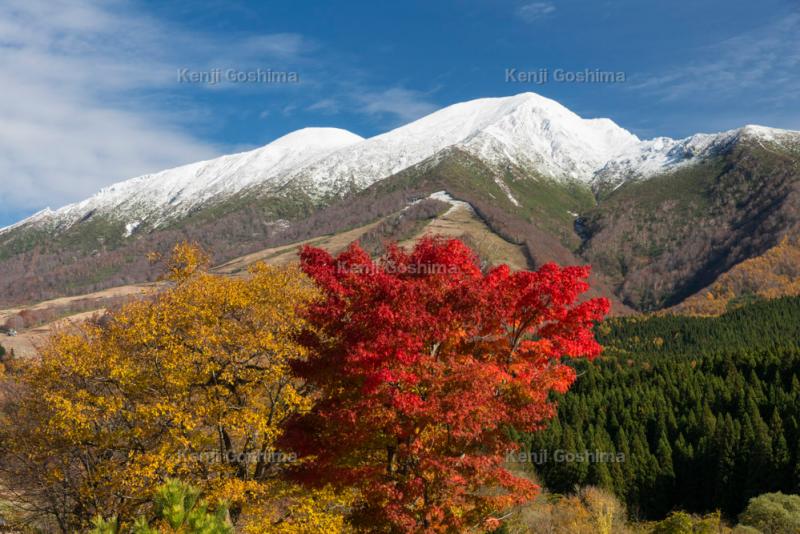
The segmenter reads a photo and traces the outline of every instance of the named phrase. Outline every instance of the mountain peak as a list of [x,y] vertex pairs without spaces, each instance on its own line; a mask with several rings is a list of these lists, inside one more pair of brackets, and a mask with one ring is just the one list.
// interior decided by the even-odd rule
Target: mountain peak
[[559,103],[535,93],[524,93],[504,100],[500,103],[499,114],[467,143],[479,156],[490,161],[509,158],[518,165],[536,170],[539,174],[553,178],[570,178],[586,182],[590,180],[596,170],[617,155],[624,152],[640,142],[637,137],[607,118],[584,119]]
[[431,157],[445,148],[458,147],[479,157],[491,164],[505,165],[512,163],[535,171],[542,176],[559,179],[566,178],[589,181],[595,171],[616,154],[639,142],[638,138],[609,119],[583,119],[556,101],[531,92],[505,97],[483,98],[450,105],[420,119],[337,152],[297,172],[293,178],[304,184],[307,190],[322,194],[342,189],[348,183],[360,189]]
[[123,222],[142,221],[141,228],[157,227],[201,207],[249,190],[270,195],[286,190],[288,184],[317,200],[364,188],[452,148],[463,150],[502,172],[512,165],[529,175],[559,180],[573,180],[596,186],[649,177],[713,154],[744,136],[796,145],[799,133],[753,125],[717,134],[698,134],[679,141],[664,137],[644,141],[607,118],[583,118],[556,101],[531,91],[511,96],[483,98],[450,105],[406,125],[368,139],[339,128],[312,127],[290,132],[263,147],[146,175],[106,187],[91,198],[55,211],[38,214],[25,222],[64,228],[102,212]]
[[308,127],[290,132],[266,145],[262,148],[282,146],[299,148],[304,149],[310,145],[318,147],[325,146],[335,149],[362,141],[364,138],[347,130],[333,127]]

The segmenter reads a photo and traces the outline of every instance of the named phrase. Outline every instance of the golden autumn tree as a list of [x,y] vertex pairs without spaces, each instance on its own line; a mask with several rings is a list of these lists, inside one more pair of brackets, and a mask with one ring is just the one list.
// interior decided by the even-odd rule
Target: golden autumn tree
[[226,501],[237,529],[255,532],[334,532],[342,530],[341,499],[325,489],[310,494],[282,481],[281,472],[295,458],[292,452],[273,448],[287,417],[308,411],[312,403],[289,372],[291,363],[306,358],[306,350],[294,341],[297,333],[308,327],[302,316],[304,306],[318,296],[313,286],[296,268],[279,268],[257,263],[245,278],[225,278],[208,273],[206,257],[198,248],[185,244],[176,247],[167,265],[169,287],[148,299],[139,300],[104,318],[54,335],[39,360],[21,367],[15,384],[6,391],[2,441],[6,479],[12,479],[30,517],[43,516],[65,533],[85,529],[94,516],[117,517],[123,524],[143,511],[155,489],[170,476],[195,485],[212,501]]

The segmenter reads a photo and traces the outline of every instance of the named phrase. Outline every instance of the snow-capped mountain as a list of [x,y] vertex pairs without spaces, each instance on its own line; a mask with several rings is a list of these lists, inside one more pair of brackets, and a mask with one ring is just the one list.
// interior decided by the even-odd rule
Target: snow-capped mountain
[[16,227],[30,225],[59,230],[100,214],[125,222],[125,234],[131,234],[142,223],[153,229],[207,204],[212,204],[243,192],[257,191],[269,197],[289,185],[316,199],[364,188],[428,159],[447,148],[458,148],[499,169],[516,164],[535,175],[560,180],[572,180],[596,187],[610,184],[615,186],[632,179],[643,179],[710,156],[744,135],[774,143],[798,142],[800,133],[751,126],[718,134],[699,134],[679,141],[663,137],[644,141],[607,119],[583,119],[557,102],[533,93],[525,93],[510,97],[480,99],[452,105],[409,124],[369,139],[336,128],[309,128],[293,132],[261,148],[150,174],[109,186],[87,200],[54,211],[46,210],[0,232],[5,234]]
[[57,228],[67,226],[95,214],[103,214],[126,219],[128,234],[144,221],[155,227],[165,220],[179,217],[198,206],[236,194],[254,186],[280,186],[280,178],[297,168],[304,166],[340,149],[364,141],[361,137],[345,130],[333,128],[306,128],[288,134],[263,147],[250,151],[224,156],[138,177],[108,186],[90,198],[55,211],[45,210],[3,231],[28,223],[49,224]]
[[641,142],[631,147],[629,151],[618,154],[594,172],[592,183],[595,188],[602,186],[618,186],[628,181],[645,179],[720,154],[737,142],[748,141],[757,143],[763,146],[772,144],[794,151],[800,150],[800,132],[753,125],[748,125],[743,127],[715,134],[696,134],[681,140],[661,137]]
[[[480,99],[451,106],[369,140],[336,128],[310,128],[291,133],[263,147],[136,178],[107,187],[89,199],[53,211],[45,210],[0,232],[0,302],[15,304],[155,279],[159,272],[144,257],[151,251],[165,252],[183,238],[203,243],[221,263],[251,253],[304,242],[363,238],[368,242],[411,239],[413,232],[440,224],[479,244],[491,233],[529,259],[531,268],[549,260],[565,264],[592,264],[608,289],[636,309],[657,309],[680,301],[732,266],[761,253],[800,227],[800,132],[750,126],[715,134],[698,134],[679,140],[662,137],[643,141],[608,119],[584,119],[556,102],[529,92],[511,97]],[[465,217],[461,210],[448,211],[441,203],[466,207],[475,224],[454,228],[448,217]],[[492,248],[486,258],[503,261]]]
[[296,172],[292,178],[303,181],[317,190],[335,189],[345,182],[351,182],[362,188],[420,162],[449,147],[459,147],[490,163],[506,165],[512,163],[534,168],[542,175],[557,178],[574,178],[588,182],[595,170],[615,155],[640,143],[638,138],[607,119],[583,119],[555,101],[532,93],[524,93],[513,97],[480,99],[450,106],[402,127],[339,151]]

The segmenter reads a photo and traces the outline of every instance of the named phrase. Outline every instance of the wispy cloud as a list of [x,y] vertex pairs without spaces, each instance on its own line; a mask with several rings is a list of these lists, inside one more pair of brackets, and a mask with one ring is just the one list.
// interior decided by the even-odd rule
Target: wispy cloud
[[135,11],[123,1],[77,0],[9,0],[0,4],[0,69],[6,73],[0,105],[0,172],[7,182],[0,190],[0,219],[47,205],[57,206],[86,197],[111,182],[212,156],[228,150],[190,132],[206,111],[175,90],[179,68],[203,69],[233,67],[239,69],[300,63],[314,50],[314,44],[298,34],[283,33],[225,39],[224,43],[217,38],[176,28]]
[[394,87],[386,89],[375,89],[365,83],[355,82],[342,83],[334,89],[333,95],[321,99],[308,106],[306,110],[319,112],[332,115],[348,112],[353,112],[372,117],[374,121],[387,128],[410,122],[435,111],[440,107],[432,101],[430,93],[413,90],[402,87]]
[[215,148],[182,132],[169,117],[158,117],[137,109],[123,98],[124,93],[159,84],[168,69],[151,41],[154,29],[139,18],[125,21],[90,2],[10,0],[0,5],[0,68],[4,72],[3,97],[0,101],[0,174],[4,177],[0,197],[0,211],[14,213],[83,197],[114,178],[118,179],[214,154]]
[[770,104],[796,107],[800,100],[800,14],[793,14],[754,31],[732,38],[698,51],[697,56],[701,59],[680,65],[676,65],[664,72],[653,74],[647,77],[633,78],[628,88],[657,96],[665,101],[678,101],[685,98],[713,100],[717,102],[738,99],[743,95],[762,104]]
[[237,48],[237,53],[241,53],[244,49],[255,54],[265,54],[272,57],[278,57],[294,59],[300,56],[314,51],[316,45],[301,35],[290,33],[279,33],[274,34],[254,36],[246,38]]
[[533,22],[552,14],[556,11],[556,6],[551,2],[532,2],[521,5],[517,10],[517,14],[526,22]]
[[20,213],[47,204],[57,206],[86,196],[113,181],[216,155],[224,149],[188,133],[193,119],[203,113],[184,101],[175,107],[176,72],[190,56],[198,69],[225,63],[244,67],[268,59],[290,61],[312,48],[301,35],[277,34],[227,41],[225,46],[211,38],[182,31],[131,10],[125,3],[94,0],[7,0],[0,5],[0,69],[6,73],[0,105],[0,172],[7,182],[0,191],[0,213]]
[[340,112],[341,108],[341,103],[336,99],[331,97],[327,97],[322,99],[315,102],[306,108],[309,111],[317,111],[329,114],[336,114]]
[[[387,126],[414,119],[436,108],[426,94],[399,87],[388,88],[377,85],[348,58],[344,59],[304,35],[289,33],[258,35],[211,35],[198,33],[143,14],[124,0],[6,0],[0,4],[0,68],[5,74],[0,102],[0,175],[4,177],[0,193],[0,221],[9,222],[10,216],[48,206],[56,207],[88,196],[114,181],[217,155],[232,149],[208,141],[202,137],[203,126],[218,122],[223,111],[206,105],[207,99],[194,99],[198,91],[284,91],[285,98],[261,100],[252,117],[262,120],[273,112],[279,116],[302,109],[328,113],[362,113]],[[233,84],[177,86],[179,69],[203,70],[228,67],[237,69],[270,68],[276,70],[301,69],[301,83],[288,87],[258,87]],[[282,102],[276,109],[269,102]]]
[[375,92],[358,93],[356,97],[362,103],[364,112],[375,115],[390,115],[399,119],[404,122],[410,121],[435,111],[438,107],[430,101],[430,96],[422,92],[401,88],[392,88],[386,90]]

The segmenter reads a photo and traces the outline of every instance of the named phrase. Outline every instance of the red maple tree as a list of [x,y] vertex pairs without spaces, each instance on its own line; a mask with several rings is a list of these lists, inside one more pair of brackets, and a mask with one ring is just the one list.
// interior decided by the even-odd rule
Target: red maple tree
[[425,238],[409,252],[392,245],[383,259],[374,262],[356,243],[335,258],[321,249],[306,247],[301,252],[301,267],[322,289],[324,298],[307,312],[315,330],[303,336],[312,356],[296,370],[318,394],[319,400],[311,412],[299,418],[287,435],[294,450],[315,460],[304,465],[301,475],[308,481],[361,488],[365,503],[353,516],[375,532],[446,532],[476,525],[497,525],[496,513],[531,499],[539,488],[526,479],[516,477],[504,467],[505,454],[517,447],[507,432],[511,426],[521,431],[536,431],[554,415],[555,406],[549,400],[550,391],[564,392],[576,378],[573,369],[561,362],[563,357],[596,357],[601,351],[591,329],[610,309],[607,299],[578,300],[588,287],[589,268],[545,265],[535,272],[513,272],[504,265],[482,273],[476,255],[461,241]]

